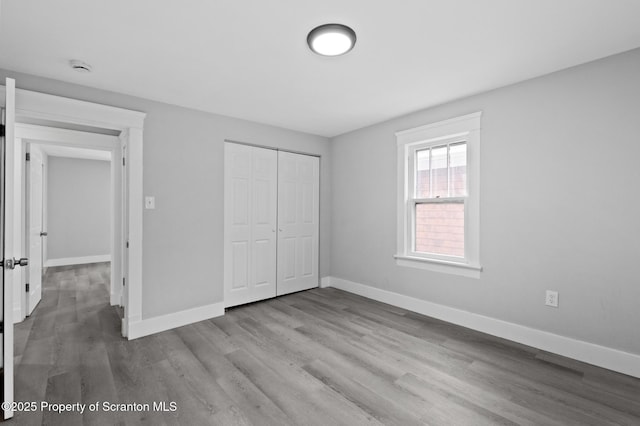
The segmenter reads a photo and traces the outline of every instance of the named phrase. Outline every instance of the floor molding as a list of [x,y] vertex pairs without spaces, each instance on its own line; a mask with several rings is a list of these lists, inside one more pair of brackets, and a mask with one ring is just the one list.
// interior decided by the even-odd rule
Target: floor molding
[[224,302],[217,303],[190,309],[156,317],[129,322],[128,339],[134,339],[168,330],[190,324],[224,315]]
[[319,285],[320,288],[324,288],[332,286],[331,285],[331,278],[330,276],[326,276],[321,278]]
[[489,317],[431,302],[334,277],[324,277],[323,281],[327,284],[320,287],[332,287],[415,312],[475,330],[523,344],[590,364],[632,376],[640,378],[640,355],[630,353],[579,340]]
[[61,258],[53,259],[49,259],[45,261],[45,267],[51,267],[73,265],[93,263],[110,262],[111,260],[111,254],[101,255],[79,257]]
[[22,310],[20,306],[16,307],[14,305],[13,314],[13,318],[14,324],[19,323],[25,320],[27,318],[22,316]]

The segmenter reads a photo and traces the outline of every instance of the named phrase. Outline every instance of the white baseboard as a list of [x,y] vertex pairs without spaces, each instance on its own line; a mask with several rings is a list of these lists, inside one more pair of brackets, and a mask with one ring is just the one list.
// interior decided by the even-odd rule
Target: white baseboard
[[50,267],[72,265],[85,264],[92,263],[111,262],[111,254],[106,255],[102,255],[79,257],[64,258],[52,259],[48,259],[45,263],[44,267]]
[[121,294],[112,292],[111,294],[110,292],[110,305],[113,306],[122,306],[122,299]]
[[331,285],[331,277],[327,276],[326,277],[322,277],[320,281],[319,287],[322,288],[330,287]]
[[495,336],[513,341],[590,364],[640,378],[640,355],[630,353],[567,337],[524,326],[427,301],[334,277],[325,277],[326,284],[320,287],[332,287],[415,312]]
[[190,309],[156,317],[134,321],[130,321],[128,329],[128,339],[134,339],[164,331],[201,321],[217,317],[224,315],[224,302],[217,303]]
[[22,317],[22,310],[20,306],[14,306],[13,313],[13,320],[14,324],[24,321],[25,317]]

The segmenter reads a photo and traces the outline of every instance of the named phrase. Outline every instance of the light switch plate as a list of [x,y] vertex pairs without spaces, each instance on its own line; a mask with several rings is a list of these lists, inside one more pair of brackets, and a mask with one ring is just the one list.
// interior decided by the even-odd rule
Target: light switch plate
[[146,196],[145,199],[145,209],[155,209],[155,197],[151,196]]

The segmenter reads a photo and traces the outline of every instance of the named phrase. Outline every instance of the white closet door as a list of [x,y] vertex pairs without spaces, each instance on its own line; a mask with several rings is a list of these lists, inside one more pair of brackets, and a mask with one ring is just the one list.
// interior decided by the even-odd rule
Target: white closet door
[[225,306],[228,307],[251,302],[276,296],[277,184],[278,157],[277,151],[229,143],[225,143],[225,231],[224,268]]
[[318,286],[319,232],[319,158],[311,156],[282,152],[278,152],[278,159],[278,265],[277,296],[316,287]]

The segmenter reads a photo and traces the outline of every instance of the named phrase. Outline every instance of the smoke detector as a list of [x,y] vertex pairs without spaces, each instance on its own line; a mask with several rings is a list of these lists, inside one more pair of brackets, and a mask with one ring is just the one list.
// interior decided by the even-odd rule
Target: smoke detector
[[69,62],[72,69],[78,72],[83,73],[89,73],[93,70],[91,65],[79,60],[72,60]]

